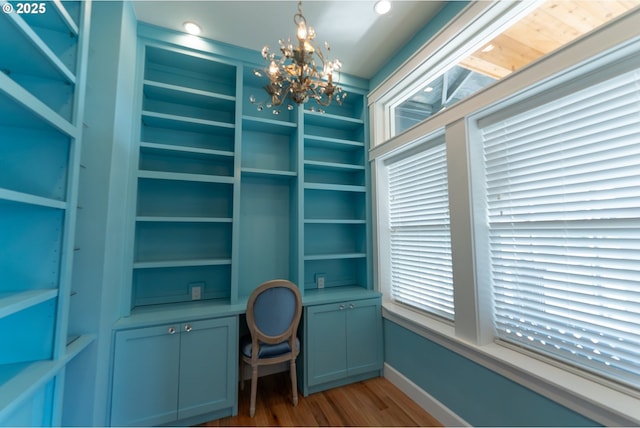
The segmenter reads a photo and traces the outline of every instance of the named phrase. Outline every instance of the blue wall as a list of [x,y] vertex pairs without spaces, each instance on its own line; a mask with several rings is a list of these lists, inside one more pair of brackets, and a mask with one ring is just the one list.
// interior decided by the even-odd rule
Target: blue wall
[[385,320],[384,325],[385,351],[385,362],[391,366],[473,426],[600,426],[594,422],[514,382],[395,323]]

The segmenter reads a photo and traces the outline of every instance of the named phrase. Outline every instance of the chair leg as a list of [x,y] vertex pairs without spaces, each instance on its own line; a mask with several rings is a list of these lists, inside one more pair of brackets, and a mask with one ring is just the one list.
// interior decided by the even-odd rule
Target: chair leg
[[297,384],[296,366],[295,359],[292,359],[290,363],[290,374],[292,386],[292,390],[293,406],[297,406],[298,403]]
[[254,417],[255,413],[256,399],[257,386],[258,378],[258,365],[252,367],[252,374],[251,387],[250,410],[250,417]]

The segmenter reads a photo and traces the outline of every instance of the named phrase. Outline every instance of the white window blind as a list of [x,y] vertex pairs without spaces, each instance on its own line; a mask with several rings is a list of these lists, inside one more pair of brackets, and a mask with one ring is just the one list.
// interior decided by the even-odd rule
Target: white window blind
[[454,315],[451,253],[446,152],[444,138],[440,138],[418,153],[393,162],[388,165],[389,202],[391,296],[394,300],[453,321]]
[[611,78],[603,78],[587,87],[510,116],[503,111],[498,120],[484,120],[481,129],[484,145],[491,268],[494,298],[496,335],[499,339],[530,349],[636,388],[640,388],[640,73],[637,69]]

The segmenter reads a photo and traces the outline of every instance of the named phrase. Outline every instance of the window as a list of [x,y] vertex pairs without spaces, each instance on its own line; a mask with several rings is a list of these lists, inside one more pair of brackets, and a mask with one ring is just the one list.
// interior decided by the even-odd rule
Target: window
[[479,121],[484,150],[488,231],[495,324],[498,339],[560,360],[636,388],[640,387],[640,75],[637,60],[628,59],[605,67],[565,87],[544,93],[529,101],[537,105],[517,105],[502,109]]
[[388,185],[388,202],[391,296],[393,300],[450,320],[454,319],[452,272],[446,152],[443,136],[418,147],[419,151],[394,157],[387,163]]
[[590,1],[563,1],[546,0],[538,2],[505,2],[495,7],[497,18],[495,22],[478,32],[477,37],[472,37],[458,49],[454,50],[451,55],[427,69],[408,93],[399,96],[400,102],[396,100],[392,108],[392,135],[396,135],[477,92],[606,23],[638,5],[637,1],[594,0]]
[[[372,164],[375,210],[376,287],[383,293],[383,317],[396,323],[605,426],[639,425],[640,412],[638,404],[640,365],[635,355],[640,355],[639,335],[640,211],[639,189],[640,97],[620,91],[640,88],[637,76],[629,73],[640,71],[640,7],[627,14],[454,105],[391,138],[389,106],[413,82],[419,81],[412,69],[424,74],[450,49],[462,49],[460,44],[451,45],[459,33],[456,27],[466,34],[468,26],[446,27],[418,56],[370,94],[373,146],[369,154]],[[391,260],[389,216],[389,166],[427,149],[415,146],[437,134],[446,137],[455,322],[439,322],[391,301]],[[554,215],[563,210],[552,210],[534,221],[505,221],[499,214],[487,217],[486,187],[506,205],[513,194],[506,191],[496,192],[496,182],[486,182],[484,145],[482,139],[491,137],[489,129],[503,123],[505,138],[519,139],[513,120],[530,112],[543,114],[545,107],[550,110],[537,131],[550,130],[543,138],[555,139],[548,153],[540,152],[541,160],[572,140],[569,134],[580,135],[575,150],[594,149],[592,156],[574,157],[591,169],[601,160],[605,173],[614,172],[613,182],[591,173],[585,174],[585,192],[573,195],[586,197],[582,219],[561,221]],[[532,231],[551,229],[559,251],[581,250],[559,256],[556,250],[545,261],[542,254],[528,253],[537,261],[527,266],[518,259],[509,274],[522,275],[515,280],[527,279],[523,267],[548,265],[561,269],[571,266],[555,290],[548,285],[552,269],[537,271],[539,280],[531,285],[542,291],[531,306],[533,317],[524,306],[525,329],[508,337],[502,331],[495,337],[493,280],[500,261],[491,257],[498,256],[511,263],[509,256],[533,249],[518,235],[509,236],[511,249],[500,245],[497,233],[501,228],[523,235],[529,225]],[[547,325],[536,316],[555,317],[547,324],[561,334],[551,338],[569,339],[556,347],[532,335],[534,328]],[[614,282],[631,288],[587,285],[576,278],[595,280],[600,275],[617,271],[621,277]],[[575,285],[595,292],[580,301],[551,306],[553,298],[578,295]],[[585,94],[583,116],[560,103]],[[592,345],[604,346],[612,343],[620,352],[603,361],[603,349],[583,350]],[[566,183],[568,191],[559,193],[556,207],[566,207],[572,195],[570,183]],[[628,150],[618,161],[630,161],[630,167],[617,168],[610,157],[618,150]],[[605,84],[627,77],[632,79],[612,90],[613,97],[607,99]],[[633,96],[626,108],[637,107],[623,127],[619,111]],[[491,154],[509,162],[515,160],[513,151],[498,150]],[[586,320],[575,317],[586,313],[591,317],[589,326],[598,336],[588,339]],[[532,206],[552,208],[550,196],[544,196]],[[606,150],[606,145],[620,142],[623,133],[628,132],[626,143],[616,149]],[[536,180],[549,173],[546,163],[538,163],[542,171],[531,176]],[[472,2],[461,16],[484,5],[489,2]],[[617,219],[605,216],[614,212],[627,213]],[[560,312],[565,306],[573,309],[562,319]],[[521,148],[535,150],[536,139]],[[562,330],[550,322],[558,320],[566,324]],[[621,186],[625,178],[614,173],[627,173],[627,187]],[[492,9],[511,2],[491,2]],[[519,171],[507,165],[508,175]],[[610,209],[597,206],[611,202]],[[509,309],[519,309],[515,300]],[[543,182],[542,190],[553,187]],[[625,315],[615,320],[610,314]],[[521,298],[523,293],[508,298]]]

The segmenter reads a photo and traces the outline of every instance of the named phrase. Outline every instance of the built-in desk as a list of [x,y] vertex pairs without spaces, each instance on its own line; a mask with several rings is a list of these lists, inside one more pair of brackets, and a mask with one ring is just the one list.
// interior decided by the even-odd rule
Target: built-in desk
[[[140,307],[133,310],[131,316],[120,319],[114,326],[114,341],[111,424],[120,426],[173,424],[188,425],[237,414],[238,354],[238,341],[240,317],[246,310],[246,298],[233,304],[223,300],[212,300]],[[380,375],[382,367],[382,326],[380,294],[357,286],[335,289],[305,290],[303,299],[304,313],[300,329],[302,348],[297,366],[299,386],[304,395],[337,386]]]

